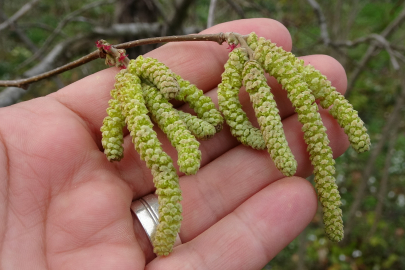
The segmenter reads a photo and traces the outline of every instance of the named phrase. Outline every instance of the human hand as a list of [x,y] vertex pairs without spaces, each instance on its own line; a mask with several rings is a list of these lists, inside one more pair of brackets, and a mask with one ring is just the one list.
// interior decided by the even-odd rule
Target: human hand
[[[299,165],[295,177],[285,177],[276,169],[267,152],[254,150],[239,144],[226,127],[210,140],[201,142],[202,162],[200,171],[195,176],[181,176],[180,183],[183,194],[183,220],[180,235],[182,243],[167,257],[155,258],[145,233],[137,220],[132,217],[130,210],[131,201],[154,192],[151,173],[134,149],[128,131],[124,140],[124,159],[117,163],[109,163],[102,152],[100,127],[118,68],[109,68],[85,78],[51,95],[0,109],[0,268],[9,269],[260,269],[298,235],[312,219],[317,207],[316,195],[312,186],[305,179],[312,171],[301,128],[287,95],[273,79],[268,80],[279,107],[288,142]],[[167,64],[173,71],[195,84],[216,102],[216,87],[219,83],[228,52],[226,46],[205,42],[183,42],[168,44],[148,54]],[[273,41],[287,50],[291,50],[291,39],[287,30],[278,22],[267,19],[252,19],[229,22],[209,28],[203,33],[234,32],[247,34],[253,31]],[[313,55],[302,58],[326,75],[340,93],[346,90],[346,75],[340,64],[329,56]],[[336,158],[348,148],[347,138],[334,119],[325,110],[320,110]],[[176,161],[176,152],[161,131],[157,131],[165,151]],[[241,93],[241,101],[250,116],[254,116],[247,93]]]

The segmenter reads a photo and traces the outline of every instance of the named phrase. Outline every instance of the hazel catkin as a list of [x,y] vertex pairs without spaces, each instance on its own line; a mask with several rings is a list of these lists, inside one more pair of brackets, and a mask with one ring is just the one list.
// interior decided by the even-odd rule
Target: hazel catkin
[[264,75],[263,69],[257,61],[248,61],[245,65],[243,72],[243,81],[247,92],[248,92],[256,114],[265,143],[266,142],[269,153],[277,168],[279,170],[286,176],[291,176],[295,174],[297,167],[297,163],[286,140],[277,105],[271,92],[270,88],[267,84],[267,80]]
[[176,98],[178,100],[185,102],[189,104],[190,108],[194,110],[199,118],[205,121],[214,126],[217,132],[222,131],[223,118],[220,112],[216,108],[210,97],[204,95],[202,90],[198,89],[195,85],[190,83],[189,81],[185,80],[178,75],[175,75],[178,82],[180,86],[180,91]]
[[170,69],[164,64],[160,62],[156,59],[149,57],[145,58],[141,55],[134,60],[130,60],[128,67],[128,71],[153,83],[159,90],[163,94],[166,99],[170,99],[175,98],[178,93],[180,89],[179,85],[174,75]]
[[148,110],[145,105],[145,101],[142,94],[140,79],[136,76],[123,69],[117,76],[117,88],[123,112],[126,118],[126,123],[136,149],[140,156],[146,163],[147,167],[151,169],[154,183],[159,202],[159,223],[156,233],[153,237],[152,241],[155,253],[160,256],[169,254],[172,250],[177,235],[179,231],[182,218],[181,214],[182,210],[180,202],[182,199],[178,176],[172,160],[162,149],[156,133],[153,129],[153,124],[147,114]]
[[178,113],[181,119],[185,124],[190,131],[197,139],[202,140],[206,140],[210,138],[215,135],[216,131],[216,128],[208,122],[188,113],[182,112],[183,111],[178,111]]
[[112,98],[109,102],[109,107],[107,108],[107,112],[108,116],[104,118],[102,126],[100,130],[102,134],[102,145],[104,149],[104,153],[109,161],[120,161],[123,157],[123,128],[125,124],[125,118],[122,113],[120,103],[118,99],[117,89],[115,88],[111,90],[110,94]]
[[335,163],[326,133],[326,129],[322,122],[315,99],[298,69],[288,61],[288,56],[284,54],[282,49],[269,41],[260,38],[254,52],[254,58],[260,62],[266,71],[278,81],[288,93],[288,97],[291,101],[298,115],[298,119],[303,125],[304,138],[308,146],[311,162],[314,167],[315,182],[318,195],[323,207],[323,216],[325,227],[325,231],[329,238],[334,241],[340,241],[343,237],[343,229],[342,212],[339,207],[341,204],[340,197],[334,176],[335,170],[334,165]]
[[[344,96],[337,91],[331,84],[329,80],[311,65],[304,66],[304,61],[297,58],[291,52],[287,52],[264,38],[258,38],[255,33],[251,33],[248,37],[247,41],[249,46],[254,50],[255,50],[259,43],[267,42],[267,46],[273,48],[270,50],[275,51],[282,56],[284,61],[289,62],[301,74],[302,78],[307,84],[312,94],[319,100],[322,107],[326,109],[332,106],[329,112],[337,121],[344,130],[347,135],[352,146],[357,152],[369,151],[371,145],[369,136],[363,122],[357,112]],[[259,63],[265,61],[264,59],[259,59]]]
[[239,91],[242,85],[242,73],[244,65],[248,59],[246,51],[244,49],[238,48],[229,53],[229,59],[225,65],[225,69],[222,75],[222,80],[218,87],[218,102],[220,110],[223,114],[226,121],[230,128],[232,135],[238,139],[243,144],[252,147],[252,148],[262,150],[266,148],[266,145],[261,132],[258,128],[254,127],[247,117],[246,113],[242,110],[242,106],[239,100]]
[[199,148],[199,143],[187,128],[177,112],[173,107],[156,88],[145,83],[142,83],[142,90],[146,104],[154,119],[155,119],[159,126],[165,133],[174,147],[175,147],[178,152],[178,163],[180,171],[188,175],[196,173],[200,167],[201,155]]

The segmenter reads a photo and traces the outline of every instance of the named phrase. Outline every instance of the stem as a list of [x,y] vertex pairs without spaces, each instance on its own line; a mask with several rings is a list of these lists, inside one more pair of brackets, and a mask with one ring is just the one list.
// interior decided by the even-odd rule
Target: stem
[[[99,58],[104,58],[106,55],[100,55],[100,51],[97,50],[81,58],[63,66],[42,74],[28,78],[24,79],[16,80],[0,80],[0,86],[7,87],[13,86],[18,87],[25,89],[27,88],[29,84],[64,72]],[[222,33],[218,33],[216,34],[194,35],[168,36],[164,37],[158,37],[142,39],[134,41],[124,43],[113,46],[114,48],[119,49],[125,49],[148,44],[152,44],[168,42],[195,41],[213,41],[221,44],[226,41],[225,35]]]
[[238,33],[232,32],[228,32],[224,34],[227,42],[229,44],[236,44],[234,45],[240,44],[240,47],[246,49],[247,54],[248,52],[249,60],[254,60],[254,53],[252,49],[248,46],[247,41],[246,41],[248,36],[246,35],[242,35]]
[[249,47],[246,41],[243,37],[242,35],[238,34],[236,36],[240,44],[240,46],[246,49],[249,56],[249,60],[252,61],[254,60],[254,54],[253,50]]

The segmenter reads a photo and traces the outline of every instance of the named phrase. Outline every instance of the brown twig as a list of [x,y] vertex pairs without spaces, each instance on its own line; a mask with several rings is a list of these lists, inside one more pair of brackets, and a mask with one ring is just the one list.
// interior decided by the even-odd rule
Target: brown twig
[[[117,49],[126,49],[134,47],[148,44],[152,44],[170,42],[195,41],[213,41],[221,44],[226,41],[224,33],[219,33],[217,34],[189,35],[176,36],[158,37],[143,39],[138,40],[124,43],[113,46]],[[100,58],[99,50],[97,50],[83,57],[63,66],[47,72],[29,78],[17,80],[6,80],[0,81],[0,86],[6,87],[13,86],[23,88],[27,87],[31,83],[62,73],[66,71],[82,65],[96,59]]]
[[246,49],[247,52],[249,56],[249,60],[254,60],[254,53],[252,49],[248,46],[247,42],[244,37],[244,36],[241,35],[236,33],[230,33],[230,35],[234,35],[238,41],[241,47]]

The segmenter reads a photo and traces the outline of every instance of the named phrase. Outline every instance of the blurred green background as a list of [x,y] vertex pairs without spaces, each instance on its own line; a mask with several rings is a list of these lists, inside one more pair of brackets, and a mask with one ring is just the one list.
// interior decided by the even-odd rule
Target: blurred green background
[[[336,176],[342,197],[346,235],[344,241],[338,244],[332,243],[325,238],[320,209],[306,230],[273,259],[264,269],[405,269],[405,142],[403,109],[405,94],[405,28],[403,23],[405,16],[405,0],[318,0],[298,0],[294,1],[280,0],[218,0],[214,10],[213,24],[243,18],[267,17],[280,21],[290,30],[293,42],[293,51],[296,55],[327,54],[335,58],[345,67],[349,81],[349,87],[346,95],[366,124],[371,136],[372,148],[369,153],[358,154],[350,148],[345,154],[337,159],[337,171]],[[65,64],[95,50],[94,41],[101,37],[115,43],[153,36],[193,33],[206,28],[209,15],[210,0],[124,0],[97,1],[81,0],[40,1],[0,0],[0,80],[14,79],[33,74],[39,70],[48,70]],[[0,102],[2,106],[48,94],[85,76],[105,68],[103,61],[98,60],[30,86],[29,90],[6,100],[6,88],[0,87]],[[154,45],[129,50],[131,58],[155,48]],[[10,18],[27,3],[33,4],[22,16],[10,23]],[[105,31],[115,25],[129,26],[127,31]],[[148,23],[145,29],[139,29],[140,23]],[[324,26],[328,36],[320,29]],[[39,57],[35,59],[35,51]],[[52,60],[45,63],[44,59]]]

